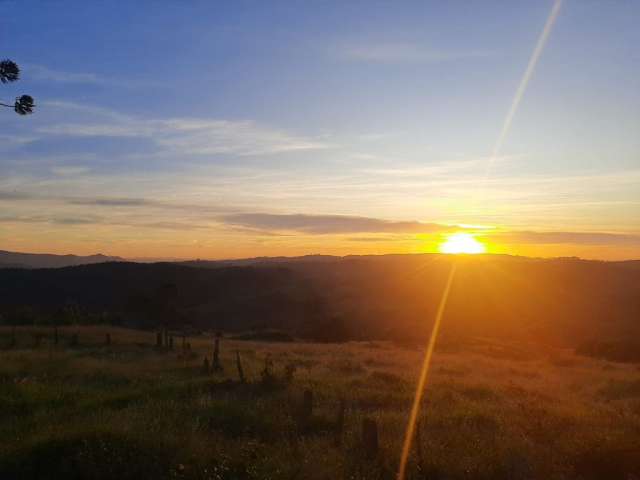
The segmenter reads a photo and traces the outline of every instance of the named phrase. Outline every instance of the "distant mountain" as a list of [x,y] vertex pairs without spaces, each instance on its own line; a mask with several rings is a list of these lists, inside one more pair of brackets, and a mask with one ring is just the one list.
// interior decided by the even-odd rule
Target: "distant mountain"
[[318,263],[333,262],[349,257],[343,257],[327,255],[304,255],[306,256],[288,257],[281,256],[279,257],[257,257],[242,259],[208,260],[204,260],[198,259],[194,260],[176,261],[176,263],[187,266],[206,268],[218,268],[228,266],[272,266],[303,263]]
[[65,255],[43,254],[25,253],[4,251],[0,250],[0,268],[56,268],[81,265],[120,261],[125,260],[120,257],[112,256],[107,256],[100,254],[87,256]]

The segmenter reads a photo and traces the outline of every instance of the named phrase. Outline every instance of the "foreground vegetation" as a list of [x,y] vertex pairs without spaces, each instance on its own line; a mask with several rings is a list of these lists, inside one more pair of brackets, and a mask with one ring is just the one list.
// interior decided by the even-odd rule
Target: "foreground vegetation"
[[[212,361],[213,337],[187,337],[184,349],[178,336],[172,350],[156,347],[156,333],[103,327],[60,327],[56,346],[51,328],[18,327],[13,346],[10,326],[1,328],[0,335],[0,478],[129,479],[137,478],[234,479],[394,478],[422,354],[420,349],[383,342],[354,342],[342,344],[284,343],[221,339],[220,357],[223,371],[205,372],[202,358]],[[409,468],[408,478],[451,479],[584,478],[637,478],[640,474],[640,371],[637,366],[576,356],[567,350],[543,350],[479,339],[464,342],[443,340],[436,351]],[[362,420],[376,420],[380,448],[363,445]],[[247,382],[239,381],[236,350]]]

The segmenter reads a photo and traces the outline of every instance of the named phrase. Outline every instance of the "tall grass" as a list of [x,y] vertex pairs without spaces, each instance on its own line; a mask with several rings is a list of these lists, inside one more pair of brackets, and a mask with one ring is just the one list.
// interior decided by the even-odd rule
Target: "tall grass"
[[[156,348],[156,333],[102,327],[58,328],[59,344],[54,345],[52,329],[17,328],[15,346],[10,347],[10,328],[0,330],[0,478],[74,479],[184,478],[189,479],[264,479],[393,478],[397,463],[422,351],[382,342],[335,344],[261,342],[221,339],[219,357],[224,371],[204,373],[203,358],[211,355],[212,337],[190,337],[191,353],[186,356],[179,346],[172,351]],[[523,345],[493,345],[486,339],[436,353],[431,378],[420,415],[419,447],[411,455],[408,478],[486,479],[549,478],[596,478],[607,470],[613,479],[640,473],[640,408],[640,370],[630,364],[615,364],[576,356],[566,351],[539,351]],[[363,449],[362,426],[365,419],[375,420],[379,442],[377,455],[371,459]],[[313,407],[301,427],[298,413],[306,391],[312,392]],[[238,377],[236,351],[240,353],[245,384]],[[264,380],[265,358],[271,362],[269,383]],[[43,336],[36,349],[32,334]],[[72,334],[78,333],[78,345],[71,346]],[[108,332],[112,343],[104,342]]]

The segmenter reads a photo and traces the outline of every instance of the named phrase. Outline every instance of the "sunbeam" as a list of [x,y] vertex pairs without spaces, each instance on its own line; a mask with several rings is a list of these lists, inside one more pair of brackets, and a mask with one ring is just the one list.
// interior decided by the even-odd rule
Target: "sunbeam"
[[[403,480],[405,476],[407,463],[413,440],[416,422],[425,388],[432,356],[443,315],[456,270],[456,264],[454,259],[443,294],[441,298],[419,376],[413,403],[405,434],[397,477],[398,480]],[[530,58],[526,69],[517,89],[499,135],[494,145],[480,189],[480,195],[484,195],[485,185],[496,157],[500,151],[510,129],[513,120],[541,54],[543,50],[559,12],[563,0],[555,0],[550,13]]]

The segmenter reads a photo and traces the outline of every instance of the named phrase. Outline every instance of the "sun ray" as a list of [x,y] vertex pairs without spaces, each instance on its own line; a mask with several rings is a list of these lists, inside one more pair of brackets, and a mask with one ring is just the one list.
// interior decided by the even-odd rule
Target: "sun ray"
[[507,136],[516,113],[544,48],[560,10],[563,0],[555,0],[543,29],[539,37],[517,89],[515,93],[499,134],[491,152],[487,165],[483,179],[479,187],[479,200],[481,203],[485,195],[486,184],[491,173],[493,166]]
[[[416,420],[418,415],[425,388],[432,355],[443,314],[449,295],[456,269],[455,260],[451,268],[444,291],[439,304],[434,324],[424,358],[405,435],[397,477],[397,480],[404,480],[408,458],[414,436]],[[526,69],[515,94],[499,135],[493,148],[487,167],[483,181],[480,186],[480,195],[484,194],[485,185],[496,157],[501,149],[522,98],[557,17],[563,0],[555,0],[542,32],[537,42]]]
[[456,269],[455,260],[452,264],[437,312],[432,330],[425,354],[417,384],[416,392],[410,414],[405,435],[397,478],[399,480],[404,479],[409,454],[411,447],[415,429],[416,422],[424,392],[432,356],[441,322],[450,291]]

